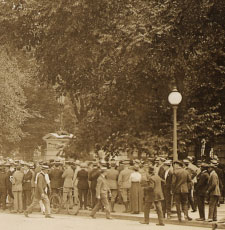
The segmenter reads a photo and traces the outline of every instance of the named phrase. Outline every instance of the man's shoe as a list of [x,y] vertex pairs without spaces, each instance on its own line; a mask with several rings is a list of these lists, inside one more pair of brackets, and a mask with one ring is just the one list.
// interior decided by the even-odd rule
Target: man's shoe
[[13,213],[17,213],[17,211],[13,210],[9,213],[15,214]]
[[194,219],[197,221],[205,221],[205,218],[196,218],[198,219]]
[[223,220],[220,220],[216,223],[225,223],[225,219],[221,219]]
[[46,215],[45,218],[55,218],[50,215]]
[[29,212],[25,211],[24,212],[25,217],[28,217],[28,213]]
[[131,214],[139,214],[139,212],[131,212]]
[[90,215],[90,218],[91,216],[94,220],[95,219],[97,218],[93,215]]
[[165,224],[163,223],[159,223],[155,225],[159,226],[165,226]]
[[112,220],[114,218],[110,217],[106,217],[106,219]]
[[188,216],[186,217],[185,218],[186,221],[191,221],[192,219],[192,218]]
[[147,222],[141,221],[138,223],[143,224],[148,224],[146,225],[150,224]]
[[212,230],[216,230],[217,228],[217,224],[216,223],[212,225]]
[[206,220],[204,221],[206,222],[213,222],[213,219],[208,219]]
[[192,213],[193,211],[193,213],[197,211],[196,209],[191,211]]

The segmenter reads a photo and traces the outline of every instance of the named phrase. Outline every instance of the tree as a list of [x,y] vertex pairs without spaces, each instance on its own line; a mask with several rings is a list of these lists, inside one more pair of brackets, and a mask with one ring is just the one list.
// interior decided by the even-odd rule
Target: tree
[[[186,130],[186,136],[180,136],[183,147],[198,135],[199,127],[209,127],[213,130],[204,129],[204,135],[212,136],[216,133],[223,134],[224,112],[224,50],[224,17],[223,12],[225,4],[219,0],[212,2],[207,0],[197,1],[187,0],[183,1],[171,0],[161,2],[154,0],[131,1],[127,0],[121,1],[102,0],[90,1],[47,1],[32,1],[14,9],[12,18],[7,17],[7,27],[15,29],[13,34],[8,28],[9,36],[18,48],[25,47],[33,52],[37,62],[41,79],[51,84],[58,84],[58,90],[66,93],[71,97],[77,121],[77,144],[88,149],[93,148],[94,143],[106,144],[107,138],[118,131],[123,135],[128,134],[140,143],[140,137],[145,138],[149,136],[162,138],[169,135],[171,122],[170,109],[167,100],[167,96],[174,81],[184,98],[179,119],[183,121],[181,129]],[[209,119],[204,114],[212,112]],[[142,135],[146,131],[149,135]],[[171,142],[169,138],[164,142]],[[198,121],[204,121],[201,125]],[[189,129],[187,124],[192,125]],[[80,143],[89,143],[84,145]],[[218,99],[214,100],[218,95]]]
[[23,86],[29,84],[29,77],[23,72],[22,72],[16,59],[10,55],[10,50],[7,50],[6,47],[1,47],[0,58],[0,80],[1,84],[0,91],[0,98],[1,96],[0,107],[1,112],[0,115],[0,123],[1,129],[0,134],[1,138],[0,143],[2,153],[6,155],[6,151],[10,150],[9,146],[11,147],[14,143],[18,142],[24,135],[21,127],[27,119],[32,116],[26,108],[26,99],[24,91]]

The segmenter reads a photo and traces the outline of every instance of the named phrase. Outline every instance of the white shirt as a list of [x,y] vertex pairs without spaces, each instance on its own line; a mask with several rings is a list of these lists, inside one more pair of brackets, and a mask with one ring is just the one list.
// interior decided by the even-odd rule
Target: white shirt
[[140,182],[142,177],[142,175],[138,172],[132,172],[130,176],[130,181],[133,182]]

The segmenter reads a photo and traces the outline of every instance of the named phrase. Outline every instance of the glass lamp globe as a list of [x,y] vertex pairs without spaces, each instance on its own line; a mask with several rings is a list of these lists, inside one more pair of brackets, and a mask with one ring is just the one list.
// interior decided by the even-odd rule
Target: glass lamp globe
[[169,94],[168,99],[169,103],[172,105],[179,105],[182,100],[182,96],[175,87],[172,92]]

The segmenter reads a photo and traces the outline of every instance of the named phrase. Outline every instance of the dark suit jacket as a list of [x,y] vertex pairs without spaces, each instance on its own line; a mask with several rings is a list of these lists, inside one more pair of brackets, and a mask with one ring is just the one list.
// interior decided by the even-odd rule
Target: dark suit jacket
[[89,181],[91,181],[91,185],[90,186],[92,190],[95,190],[96,189],[97,181],[98,178],[100,174],[100,170],[97,168],[95,168],[90,172],[89,177]]
[[52,169],[49,174],[49,177],[51,182],[50,184],[52,189],[56,189],[62,187],[63,185],[62,181],[62,177],[63,171],[58,168],[54,168],[56,169]]
[[80,189],[87,189],[89,188],[88,179],[88,171],[84,169],[82,169],[78,172],[77,177],[78,181],[77,188]]
[[1,192],[2,190],[6,191],[7,189],[7,174],[4,172],[0,172],[0,188]]
[[207,171],[208,170],[203,170],[205,171],[201,171],[201,172],[197,177],[197,182],[195,188],[197,196],[205,196],[206,194],[206,192],[208,188],[209,175]]
[[24,191],[31,190],[31,182],[33,175],[31,171],[29,170],[25,175],[24,173],[23,182],[23,189]]
[[148,186],[144,188],[144,201],[147,202],[153,202],[157,201],[164,200],[164,198],[161,185],[162,180],[158,175],[154,175],[149,177]]
[[191,177],[189,173],[184,169],[183,168],[179,168],[179,169],[174,170],[172,178],[172,189],[173,193],[188,193],[188,183],[191,183]]

